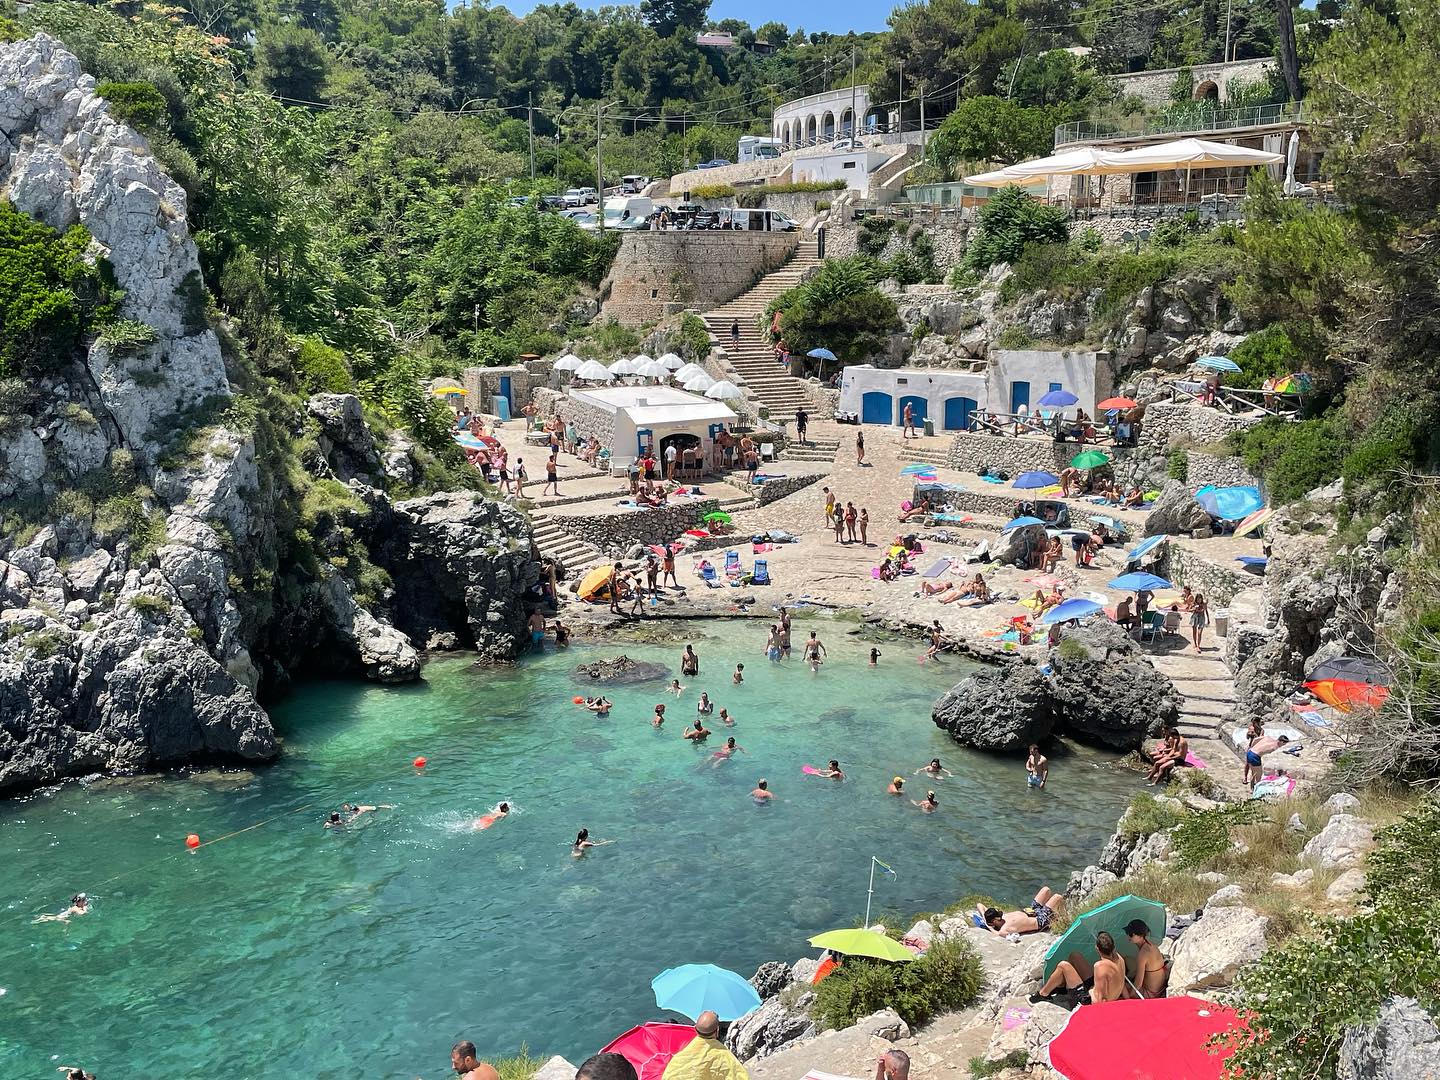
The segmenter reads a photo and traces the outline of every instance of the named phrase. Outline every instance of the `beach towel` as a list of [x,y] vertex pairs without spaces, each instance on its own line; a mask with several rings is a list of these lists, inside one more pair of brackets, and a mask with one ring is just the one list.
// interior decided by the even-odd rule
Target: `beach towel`
[[1257,783],[1252,790],[1252,799],[1258,799],[1271,796],[1286,797],[1293,792],[1296,782],[1293,777],[1285,776],[1267,776]]
[[950,560],[947,558],[939,558],[919,575],[926,578],[935,578],[943,574],[950,566]]
[[1208,763],[1193,752],[1187,752],[1185,763],[1190,766],[1195,768],[1204,769],[1208,768]]
[[952,513],[943,513],[934,515],[934,520],[939,523],[954,524],[960,524],[967,523],[973,520],[972,516],[968,514],[964,515]]
[[983,475],[979,478],[984,482],[994,484],[1002,484],[1006,482],[998,477],[987,475]]
[[1321,713],[1308,705],[1291,704],[1291,708],[1299,717],[1312,727],[1329,727],[1329,722]]
[[762,554],[773,550],[774,545],[769,543],[756,543],[752,545],[752,555]]
[[871,572],[872,578],[878,580],[880,577],[880,571],[879,567],[872,567]]

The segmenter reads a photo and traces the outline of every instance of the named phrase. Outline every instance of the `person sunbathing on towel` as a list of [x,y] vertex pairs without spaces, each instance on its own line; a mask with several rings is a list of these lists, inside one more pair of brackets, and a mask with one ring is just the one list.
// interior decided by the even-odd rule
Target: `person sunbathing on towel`
[[893,581],[897,577],[899,572],[896,566],[890,558],[885,558],[880,566],[878,576],[880,581]]
[[924,581],[921,590],[923,596],[929,596],[954,590],[956,582],[951,581],[936,583],[929,581]]
[[1042,887],[1035,897],[1031,908],[1020,911],[1002,912],[996,908],[977,904],[976,910],[987,927],[1001,936],[1007,936],[1012,933],[1025,934],[1048,930],[1054,916],[1064,904],[1064,895],[1052,892],[1048,887]]
[[953,594],[941,600],[940,603],[950,603],[963,598],[972,598],[983,603],[991,601],[991,595],[987,584],[981,574],[977,573],[971,581],[967,583]]
[[915,517],[923,517],[928,515],[931,511],[931,505],[928,498],[923,498],[916,504],[912,505],[910,509],[901,511],[898,517],[899,522],[905,522]]
[[1122,506],[1126,508],[1137,508],[1142,506],[1144,502],[1144,493],[1139,486],[1132,486],[1125,495],[1122,501]]

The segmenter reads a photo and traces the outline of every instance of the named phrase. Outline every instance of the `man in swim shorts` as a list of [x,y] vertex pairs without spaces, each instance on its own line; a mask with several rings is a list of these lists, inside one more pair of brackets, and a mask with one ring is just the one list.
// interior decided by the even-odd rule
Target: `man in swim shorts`
[[933,813],[938,807],[938,801],[934,792],[929,790],[924,800],[917,801],[912,800],[913,804],[920,808],[924,813]]
[[738,752],[746,752],[743,748],[738,746],[733,736],[728,738],[724,746],[712,754],[712,764],[717,767],[730,759]]
[[481,1061],[476,1057],[476,1048],[474,1043],[468,1040],[464,1040],[453,1045],[451,1059],[452,1067],[460,1080],[499,1080],[499,1072],[491,1065]]
[[1263,756],[1287,744],[1290,740],[1287,735],[1282,735],[1277,738],[1267,735],[1261,735],[1251,741],[1245,757],[1246,772],[1252,790],[1263,776]]
[[532,645],[538,647],[543,643],[545,635],[545,617],[538,609],[530,614],[528,621],[528,626],[530,633]]
[[768,788],[768,780],[762,777],[757,783],[756,788],[751,791],[750,795],[758,803],[763,803],[774,798],[773,794]]
[[706,740],[711,733],[710,730],[704,727],[702,719],[697,717],[692,728],[687,729],[682,735],[684,739],[693,741],[698,743]]
[[1035,896],[1032,908],[1022,911],[1001,912],[998,908],[977,905],[977,911],[988,928],[1002,936],[1039,932],[1047,930],[1055,914],[1063,904],[1065,896],[1053,892],[1047,887],[1043,887]]

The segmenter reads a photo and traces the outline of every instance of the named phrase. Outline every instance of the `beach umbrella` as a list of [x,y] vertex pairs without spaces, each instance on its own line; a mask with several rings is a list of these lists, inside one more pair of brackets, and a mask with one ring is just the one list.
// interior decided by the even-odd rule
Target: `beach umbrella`
[[431,394],[438,397],[457,396],[464,396],[468,395],[468,390],[455,385],[443,385],[431,388]]
[[611,371],[595,360],[586,360],[574,373],[574,377],[581,380],[607,382],[613,380],[616,376]]
[[577,590],[577,596],[582,600],[588,600],[594,598],[602,589],[606,587],[611,569],[610,565],[601,565],[589,570],[581,581]]
[[836,355],[828,349],[822,347],[810,350],[806,355],[813,358],[833,361],[837,359]]
[[683,389],[690,392],[704,394],[716,385],[716,380],[702,372],[683,382]]
[[703,520],[709,523],[717,523],[730,524],[733,520],[730,514],[722,511],[715,511],[705,514]]
[[1135,562],[1166,541],[1168,537],[1162,534],[1146,538],[1126,553],[1126,563]]
[[1111,459],[1101,451],[1095,450],[1089,450],[1076,455],[1071,461],[1071,465],[1078,469],[1091,469],[1111,464]]
[[1043,521],[1032,516],[1024,515],[1014,519],[1002,526],[1001,531],[1006,532],[1016,528],[1037,525],[1044,525]]
[[1070,598],[1045,613],[1040,620],[1042,624],[1049,625],[1082,619],[1103,611],[1103,605],[1090,599],[1082,598]]
[[1190,996],[1121,1000],[1080,1007],[1069,1014],[1060,1032],[1051,1040],[1046,1050],[1051,1068],[1068,1080],[1221,1080],[1232,1048],[1223,1047],[1213,1052],[1210,1045],[1213,1036],[1246,1026],[1244,1019],[1228,1007]]
[[665,970],[651,981],[657,1006],[695,1019],[704,1011],[714,1011],[721,1021],[734,1021],[760,1006],[762,1000],[754,987],[737,973],[708,964],[689,964]]
[[900,475],[920,475],[933,474],[935,469],[934,465],[922,463],[916,463],[905,466],[900,472]]
[[664,365],[668,370],[675,371],[681,369],[685,364],[682,358],[674,352],[667,352],[658,358],[658,362]]
[[1254,568],[1258,568],[1262,570],[1268,565],[1268,557],[1262,556],[1242,555],[1236,557],[1236,561],[1238,561],[1248,569]]
[[704,368],[697,364],[693,363],[687,363],[674,371],[674,378],[682,384],[693,377],[707,374]]
[[632,361],[622,358],[609,365],[608,370],[612,375],[617,376],[630,375],[634,373],[634,365]]
[[581,367],[584,362],[577,356],[572,353],[568,353],[555,361],[554,366],[555,370],[564,371],[574,371]]
[[1249,534],[1269,520],[1274,515],[1274,510],[1270,508],[1262,508],[1245,517],[1236,527],[1233,536],[1242,537]]
[[453,440],[459,445],[467,449],[488,449],[488,444],[483,441],[479,438],[467,432],[456,434]]
[[1048,392],[1038,400],[1037,405],[1045,407],[1062,408],[1076,404],[1079,400],[1077,396],[1063,389],[1061,390],[1052,390]]
[[639,1080],[660,1080],[670,1060],[697,1037],[693,1025],[661,1023],[648,1023],[631,1028],[602,1048],[603,1053],[619,1053],[635,1067]]
[[1129,572],[1107,582],[1109,587],[1129,591],[1148,591],[1153,592],[1158,589],[1166,589],[1173,588],[1173,584],[1169,581],[1155,575],[1144,572]]
[[1273,388],[1275,392],[1284,393],[1303,393],[1313,391],[1313,379],[1311,375],[1302,372],[1289,374],[1277,380]]
[[656,360],[650,360],[643,364],[637,364],[632,373],[644,377],[662,379],[669,378],[671,371],[665,365]]
[[1319,663],[1312,670],[1309,676],[1310,680],[1344,680],[1370,683],[1378,685],[1389,685],[1391,676],[1384,666],[1376,660],[1366,658],[1345,656]]
[[728,380],[720,380],[704,391],[704,396],[713,400],[728,400],[739,399],[743,397],[743,392],[733,383]]
[[633,374],[638,372],[638,368],[645,364],[651,363],[654,359],[647,354],[641,353],[630,359],[631,373]]
[[1012,487],[1022,489],[1031,489],[1047,487],[1059,483],[1058,477],[1054,474],[1040,469],[1035,471],[1025,471],[1016,476],[1012,483]]
[[1378,709],[1388,697],[1389,691],[1387,687],[1360,681],[1341,679],[1308,680],[1304,685],[1317,699],[1348,714],[1356,706]]
[[1107,411],[1115,409],[1126,409],[1136,407],[1137,402],[1130,398],[1122,396],[1117,396],[1098,402],[1096,406],[1097,410],[1102,411]]
[[1241,369],[1237,363],[1227,357],[1212,355],[1201,357],[1194,362],[1194,366],[1221,372],[1239,373]]
[[1218,487],[1207,485],[1196,493],[1195,498],[1208,513],[1219,519],[1240,521],[1263,507],[1263,497],[1256,486],[1240,486]]
[[1108,931],[1115,940],[1117,952],[1128,958],[1136,956],[1138,950],[1125,935],[1124,926],[1138,918],[1147,924],[1152,942],[1163,941],[1166,930],[1166,909],[1162,903],[1127,894],[1077,916],[1062,934],[1050,946],[1045,955],[1044,975],[1047,979],[1062,961],[1077,953],[1092,964],[1099,958],[1093,940],[1099,931]]
[[898,962],[909,962],[915,960],[915,955],[899,943],[883,934],[869,929],[852,928],[826,932],[809,939],[809,944],[815,947],[851,956],[863,956]]

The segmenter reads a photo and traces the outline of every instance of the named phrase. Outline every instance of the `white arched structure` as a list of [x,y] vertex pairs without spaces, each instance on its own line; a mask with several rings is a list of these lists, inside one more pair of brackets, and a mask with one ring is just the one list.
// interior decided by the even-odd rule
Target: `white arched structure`
[[772,123],[773,137],[779,139],[789,148],[831,141],[849,134],[854,128],[854,116],[863,117],[867,129],[874,123],[884,123],[884,117],[872,117],[868,85],[827,91],[785,103],[775,108]]

